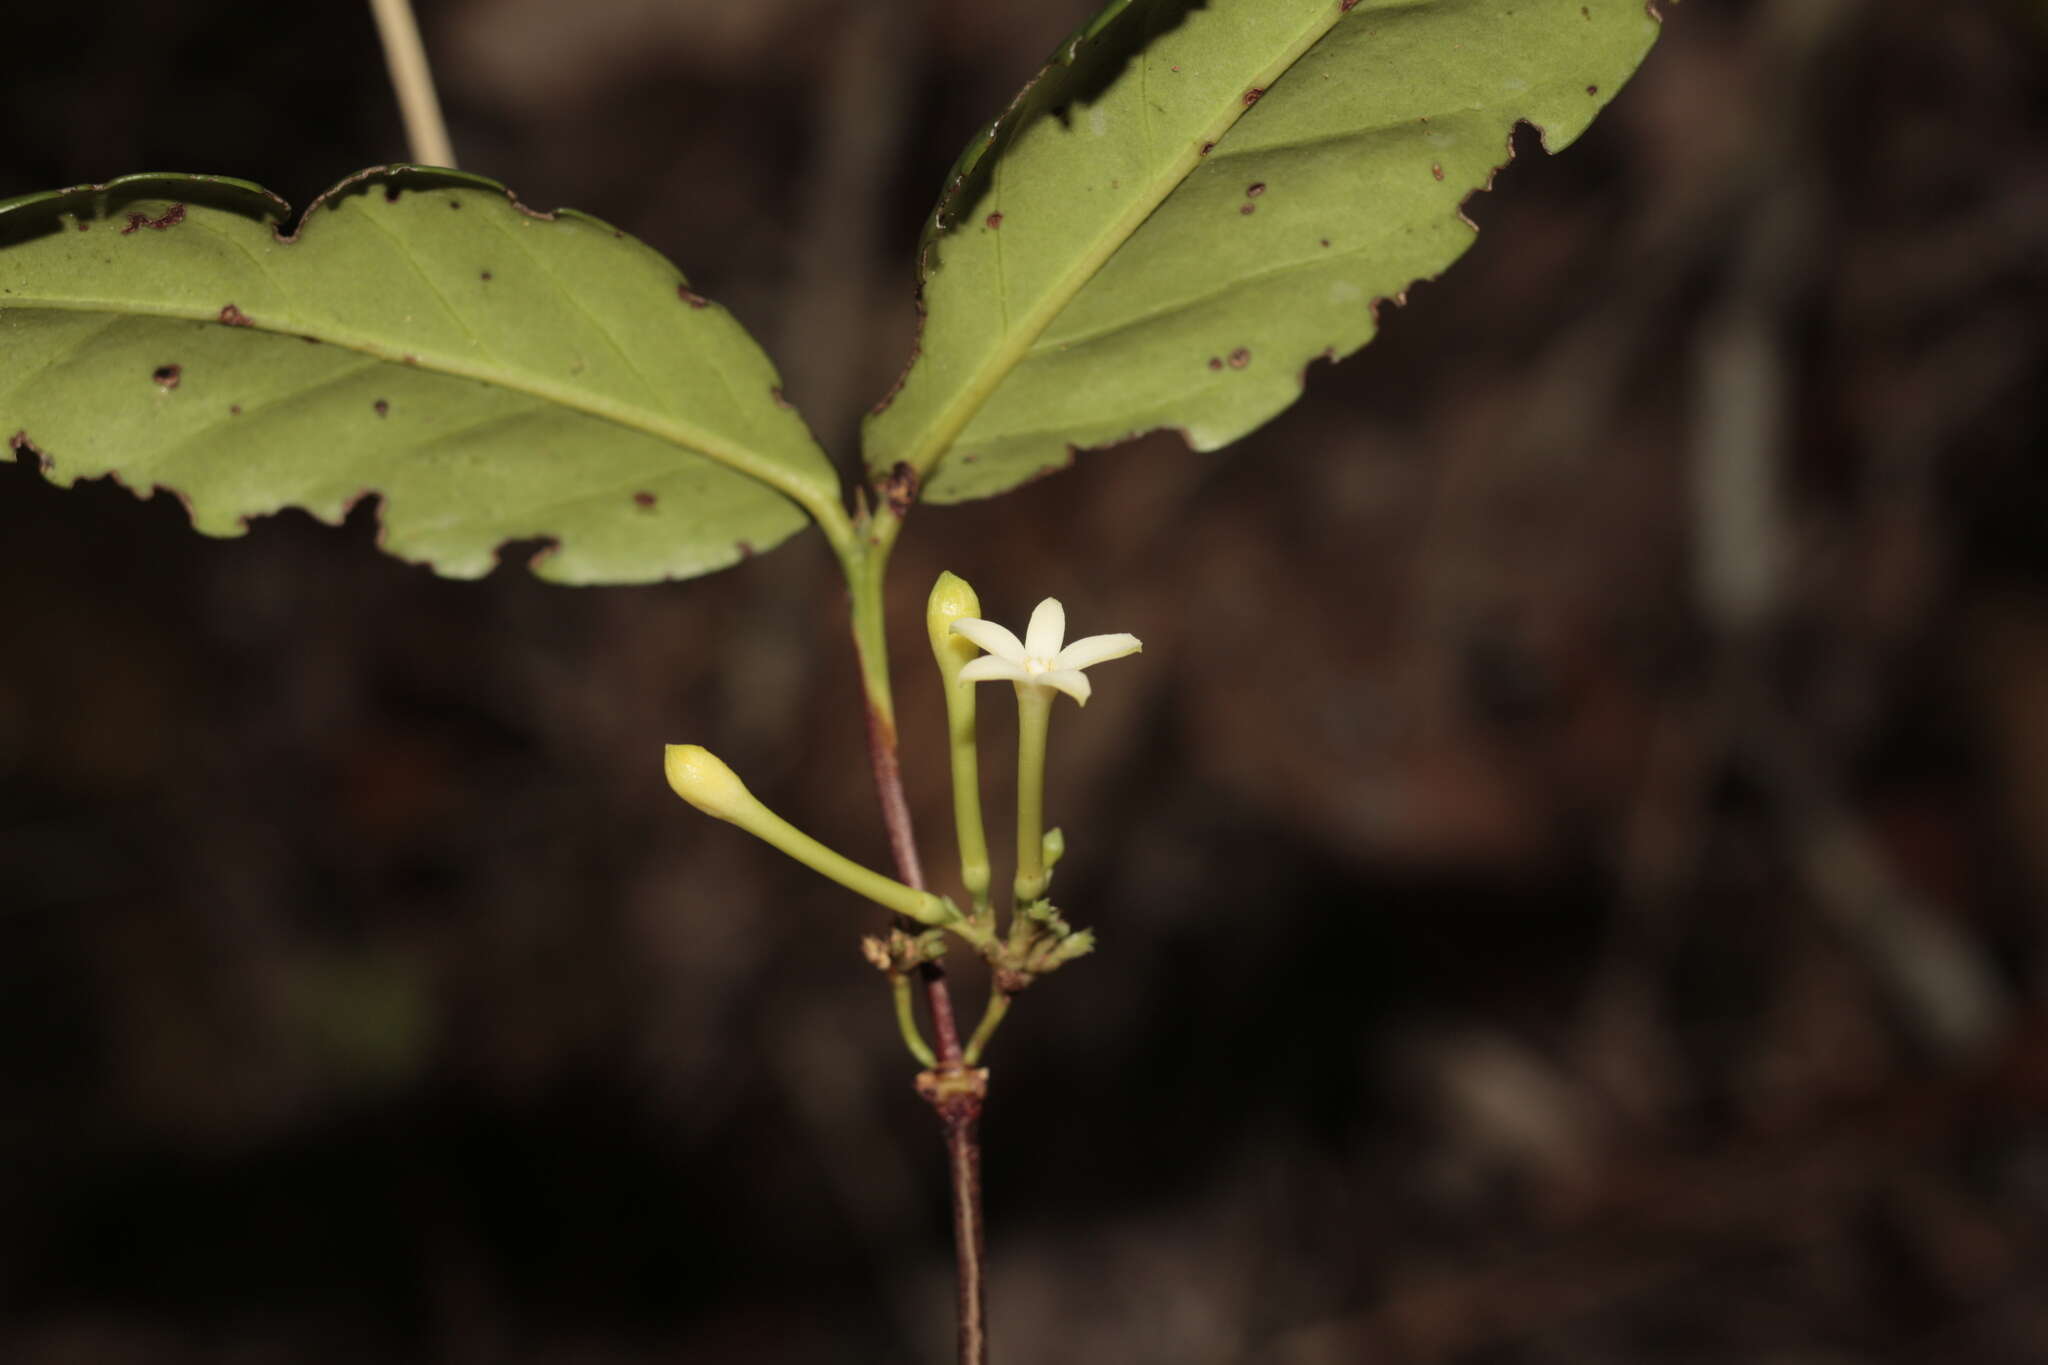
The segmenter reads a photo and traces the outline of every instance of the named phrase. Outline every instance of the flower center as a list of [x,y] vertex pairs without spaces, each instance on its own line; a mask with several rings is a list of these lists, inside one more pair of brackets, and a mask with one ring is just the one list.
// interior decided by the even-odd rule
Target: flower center
[[1033,657],[1027,657],[1024,666],[1027,673],[1037,674],[1050,671],[1051,665],[1049,660]]

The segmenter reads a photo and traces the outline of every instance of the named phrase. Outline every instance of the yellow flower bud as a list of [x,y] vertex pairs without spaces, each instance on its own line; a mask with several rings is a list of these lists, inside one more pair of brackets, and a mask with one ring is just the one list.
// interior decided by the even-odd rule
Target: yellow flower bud
[[981,652],[972,642],[954,633],[951,626],[955,620],[980,618],[981,608],[977,594],[965,580],[949,571],[940,575],[929,595],[926,620],[931,647],[949,685],[953,683],[959,669]]
[[664,768],[668,783],[680,797],[704,813],[723,820],[736,821],[741,813],[757,806],[758,802],[733,771],[720,759],[700,745],[672,745],[665,747]]

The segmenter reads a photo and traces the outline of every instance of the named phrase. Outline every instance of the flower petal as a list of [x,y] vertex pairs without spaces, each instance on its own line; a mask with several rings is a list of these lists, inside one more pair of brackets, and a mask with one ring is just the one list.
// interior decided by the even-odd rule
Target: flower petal
[[1028,673],[1021,665],[991,654],[974,659],[962,667],[958,676],[961,681],[973,682],[988,681],[1032,681],[1042,676]]
[[1083,669],[1104,662],[1139,652],[1142,648],[1141,642],[1133,634],[1117,633],[1091,636],[1076,641],[1062,648],[1050,662],[1055,669]]
[[1055,669],[1030,675],[1028,681],[1034,684],[1057,689],[1072,697],[1081,705],[1085,705],[1092,692],[1091,684],[1085,675],[1077,669]]
[[1058,600],[1048,597],[1040,602],[1033,612],[1027,627],[1023,653],[1029,658],[1048,661],[1059,653],[1064,637],[1066,625],[1064,608]]
[[1026,656],[1024,646],[1012,631],[994,622],[976,618],[961,618],[950,623],[952,632],[961,635],[991,655],[1021,667]]

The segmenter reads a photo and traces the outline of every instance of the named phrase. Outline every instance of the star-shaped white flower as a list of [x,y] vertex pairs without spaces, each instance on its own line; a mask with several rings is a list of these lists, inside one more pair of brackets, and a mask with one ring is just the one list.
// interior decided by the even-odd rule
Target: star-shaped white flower
[[994,680],[1062,691],[1085,706],[1092,688],[1082,669],[1141,651],[1141,643],[1134,635],[1123,633],[1090,636],[1062,646],[1066,626],[1064,609],[1058,599],[1046,598],[1034,610],[1022,643],[1009,629],[988,620],[969,618],[955,620],[950,628],[987,652],[962,667],[958,678],[969,683]]

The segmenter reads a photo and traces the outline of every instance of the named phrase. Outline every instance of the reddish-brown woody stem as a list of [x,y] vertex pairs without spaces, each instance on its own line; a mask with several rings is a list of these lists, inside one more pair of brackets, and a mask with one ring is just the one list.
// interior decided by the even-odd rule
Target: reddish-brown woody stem
[[[958,1360],[961,1365],[988,1365],[983,1265],[984,1253],[978,1124],[987,1089],[987,1070],[967,1068],[945,973],[936,962],[919,967],[930,1014],[938,1066],[919,1075],[916,1087],[939,1115],[947,1148],[955,1240],[958,1299]],[[865,582],[854,580],[855,640],[867,689],[867,734],[870,762],[898,879],[917,890],[926,889],[898,759],[896,730],[887,691],[886,659],[868,656],[883,649],[880,616],[879,556]],[[916,927],[899,920],[899,926],[914,933]]]

